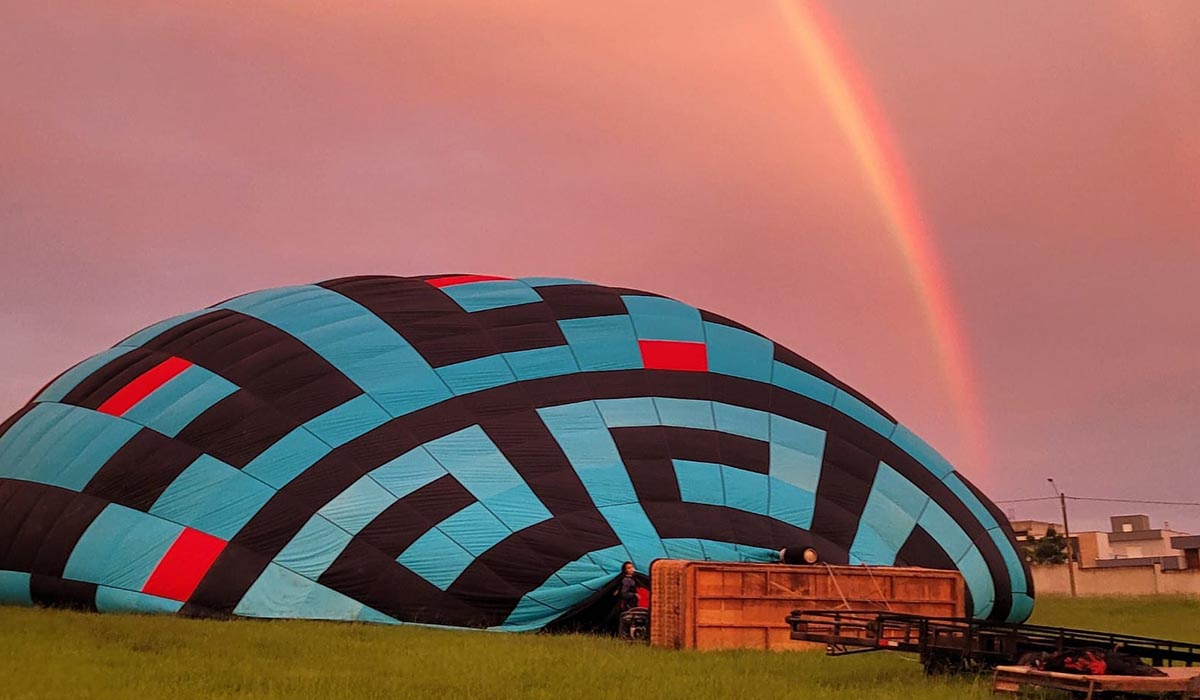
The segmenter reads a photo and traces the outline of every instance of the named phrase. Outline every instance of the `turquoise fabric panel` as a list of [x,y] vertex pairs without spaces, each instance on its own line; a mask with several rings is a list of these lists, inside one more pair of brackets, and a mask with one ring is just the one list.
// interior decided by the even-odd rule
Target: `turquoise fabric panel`
[[475,559],[473,555],[435,527],[427,531],[407,548],[398,558],[398,562],[442,590],[446,590]]
[[978,521],[982,524],[1004,559],[1013,593],[1026,593],[1026,582],[1022,560],[1009,539],[996,520],[975,494],[962,480],[956,471],[941,480],[968,508]]
[[669,538],[662,541],[669,557],[674,559],[695,560],[702,561],[706,558],[703,547],[698,539],[690,538]]
[[825,381],[779,361],[773,361],[771,383],[775,386],[812,399],[827,405],[833,405],[837,388]]
[[815,457],[819,460],[823,454],[826,434],[824,430],[774,414],[770,414],[770,443],[778,444]]
[[725,488],[725,505],[731,508],[765,516],[769,514],[769,477],[755,472],[722,465],[722,477]]
[[234,609],[234,614],[245,617],[276,619],[293,618],[348,621],[358,619],[363,607],[361,603],[275,564],[270,563]]
[[640,349],[630,317],[623,315],[608,316],[563,320],[558,324],[581,370],[586,371],[601,371],[643,368]]
[[243,468],[244,472],[279,490],[297,476],[329,453],[333,448],[303,427],[297,427],[257,456]]
[[1000,551],[1004,559],[1012,592],[1015,594],[1027,592],[1025,573],[1020,559],[1007,535],[997,524],[996,526],[987,530],[988,535]]
[[86,359],[73,366],[50,383],[34,398],[34,402],[55,402],[60,401],[84,379],[113,360],[131,351],[131,347],[113,347]]
[[296,337],[323,357],[371,396],[391,415],[399,416],[450,398],[452,394],[435,372],[413,347],[383,321],[356,303],[337,293],[313,284],[252,293],[223,303],[220,307],[239,311],[276,326]]
[[97,610],[102,613],[111,612],[149,614],[176,614],[183,606],[183,602],[128,590],[101,585],[97,589],[95,598]]
[[838,390],[833,403],[833,407],[885,437],[890,437],[895,429],[896,424],[856,397],[844,391]]
[[709,401],[655,397],[653,401],[657,412],[663,425],[670,426],[711,430],[715,430],[715,424],[712,405]]
[[600,411],[605,425],[610,428],[655,426],[688,427],[720,431],[766,442],[770,439],[770,413],[722,403],[699,400],[657,397],[637,397],[618,399],[599,399],[594,402]]
[[[534,590],[522,597],[504,623],[492,629],[514,632],[538,630],[561,615],[565,611],[555,609],[540,602],[534,596],[540,591]],[[580,603],[587,597],[581,596]]]
[[811,525],[815,507],[815,491],[800,488],[790,483],[771,477],[768,482],[769,496],[769,513],[770,517],[792,524],[803,529],[811,529]]
[[988,618],[994,606],[995,596],[994,583],[984,557],[973,543],[964,554],[956,561],[956,565],[963,576],[966,586],[970,590],[976,618]]
[[141,589],[167,551],[183,531],[183,526],[116,504],[109,504],[83,534],[70,555],[64,570],[64,578],[134,590]]
[[661,543],[661,539],[639,503],[631,503],[622,505],[604,506],[599,509],[629,553],[630,559],[639,570],[647,571],[654,559],[665,557],[666,553]]
[[0,476],[44,483],[76,491],[81,491],[97,472],[141,427],[136,424],[87,409],[55,403],[39,403],[23,416],[0,438]]
[[[769,472],[772,490],[778,482],[789,484],[800,491],[815,494],[820,478],[825,435],[823,430],[776,415],[770,414],[770,459]],[[807,519],[795,522],[806,528],[811,524],[811,512],[808,512]],[[772,502],[772,517],[776,514],[783,505]],[[790,511],[800,508],[799,503],[786,508]]]
[[711,402],[712,411],[715,421],[715,427],[719,431],[766,442],[770,441],[770,424],[769,413],[718,402]]
[[937,476],[939,479],[943,479],[954,471],[953,466],[940,454],[902,424],[898,424],[891,437],[891,441]]
[[709,371],[717,373],[730,375],[767,383],[771,381],[774,358],[774,343],[766,338],[734,328],[706,321],[704,326],[707,348]]
[[621,457],[596,405],[590,401],[538,409],[538,413],[571,463],[594,502],[599,506],[637,503],[638,499]]
[[1027,593],[1021,593],[1012,595],[1012,602],[1009,615],[1006,621],[1019,623],[1026,621],[1033,612],[1034,604],[1034,599]]
[[740,552],[735,544],[721,541],[702,539],[700,541],[705,553],[705,559],[711,561],[734,562],[740,561]]
[[18,605],[29,606],[33,605],[30,586],[30,573],[0,570],[0,605]]
[[503,356],[491,355],[459,363],[438,368],[437,373],[456,395],[462,395],[493,388],[512,383],[517,380]]
[[204,411],[236,391],[238,387],[225,379],[201,367],[194,365],[174,377],[144,398],[123,414],[124,419],[138,423],[173,438]]
[[370,623],[395,625],[402,624],[399,620],[384,614],[364,604],[354,620],[359,622]]
[[769,472],[770,476],[778,481],[788,483],[802,490],[815,493],[819,483],[822,465],[820,456],[798,451],[787,446],[776,443],[770,443],[770,463]]
[[564,285],[578,285],[580,284],[591,285],[592,283],[585,281],[568,278],[548,277],[524,277],[519,280],[531,287],[559,286]]
[[682,500],[688,502],[723,506],[725,502],[725,487],[722,475],[722,466],[713,463],[674,459],[672,461]]
[[503,454],[477,424],[424,445],[425,449],[474,496],[514,531],[549,518],[550,514]]
[[353,398],[319,416],[313,418],[304,424],[304,428],[313,434],[326,444],[335,448],[363,435],[391,420],[392,416],[382,409],[372,397],[364,394]]
[[450,473],[423,447],[418,447],[390,461],[370,472],[370,477],[390,492],[398,499],[403,498],[414,491]]
[[595,404],[598,408],[606,426],[610,428],[649,426],[660,425],[661,423],[653,398],[647,397],[637,397],[633,398],[607,399],[596,400]]
[[481,503],[476,502],[450,516],[437,525],[437,529],[475,557],[479,557],[488,550],[511,535],[512,531]]
[[351,540],[351,534],[319,516],[314,516],[308,520],[302,528],[273,559],[277,564],[315,581],[321,576],[344,550]]
[[317,511],[318,513],[350,534],[356,535],[381,513],[398,500],[395,495],[368,476],[363,476]]
[[272,488],[235,468],[207,455],[202,455],[178,476],[159,497],[150,510],[152,514],[186,525],[226,540],[231,539],[276,491]]
[[169,330],[185,322],[197,317],[212,312],[211,308],[205,308],[178,315],[153,324],[120,341],[117,346],[129,349],[142,346]]
[[668,298],[645,296],[623,296],[622,298],[634,326],[638,339],[692,342],[704,342],[705,338],[700,312],[696,308]]
[[522,483],[483,501],[484,505],[509,528],[515,532],[547,520],[552,516],[536,497],[526,484]]
[[468,312],[472,312],[517,305],[542,302],[542,298],[529,286],[520,280],[488,280],[440,287],[441,291],[449,296]]
[[899,551],[910,536],[931,498],[884,462],[880,464],[860,520],[860,525],[849,552],[853,563],[864,563],[876,565],[893,565]]
[[569,346],[553,346],[549,347],[504,353],[503,357],[518,380],[524,381],[574,373],[580,371]]
[[931,500],[919,519],[918,524],[923,528],[938,542],[949,557],[956,562],[960,560],[973,545],[970,539],[959,524],[951,518],[937,502]]

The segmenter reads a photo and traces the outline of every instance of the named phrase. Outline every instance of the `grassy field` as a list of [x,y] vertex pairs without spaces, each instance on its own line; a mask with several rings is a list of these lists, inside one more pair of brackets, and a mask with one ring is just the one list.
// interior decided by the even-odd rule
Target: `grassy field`
[[[574,636],[523,635],[309,622],[206,621],[174,618],[86,614],[0,606],[0,697],[10,700],[54,698],[86,699],[351,698],[357,700],[447,698],[632,698],[705,700],[709,698],[844,698],[892,700],[990,698],[990,678],[926,678],[915,658],[892,653],[828,659],[821,652],[779,653],[745,651],[714,653],[676,652],[629,645],[614,640]],[[1033,621],[1200,641],[1200,598],[1040,598]]]

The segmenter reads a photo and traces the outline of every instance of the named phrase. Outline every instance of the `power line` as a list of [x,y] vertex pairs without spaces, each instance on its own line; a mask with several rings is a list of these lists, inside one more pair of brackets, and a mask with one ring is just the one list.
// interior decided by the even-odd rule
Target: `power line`
[[[1200,502],[1123,499],[1092,497],[1081,497],[1066,495],[1065,499],[1075,501],[1100,502],[1157,505],[1200,507]],[[1056,496],[1000,500],[993,501],[998,504],[1023,503],[1045,501],[1056,501],[1060,499]]]
[[1200,507],[1200,502],[1164,501],[1123,499],[1103,498],[1077,497],[1065,496],[1069,500],[1121,503],[1160,505],[1185,506],[1189,506]]

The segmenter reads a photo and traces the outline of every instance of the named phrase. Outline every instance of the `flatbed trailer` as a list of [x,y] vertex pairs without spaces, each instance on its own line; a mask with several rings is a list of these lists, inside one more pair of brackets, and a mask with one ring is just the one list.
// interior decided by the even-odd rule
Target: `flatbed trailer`
[[1080,629],[984,621],[971,618],[934,617],[873,610],[795,610],[786,618],[792,640],[824,643],[828,655],[843,655],[885,650],[918,653],[927,672],[985,671],[998,666],[1016,664],[1026,653],[1037,652],[1057,653],[1065,650],[1092,647],[1115,651],[1142,659],[1155,667],[1200,666],[1200,644]]
[[993,679],[993,691],[1000,693],[1018,693],[1027,688],[1048,688],[1066,691],[1088,700],[1113,696],[1147,695],[1155,697],[1172,697],[1187,700],[1200,700],[1200,667],[1169,667],[1162,670],[1168,675],[1159,677],[1077,674],[1071,674],[1036,670],[1025,666],[996,666]]

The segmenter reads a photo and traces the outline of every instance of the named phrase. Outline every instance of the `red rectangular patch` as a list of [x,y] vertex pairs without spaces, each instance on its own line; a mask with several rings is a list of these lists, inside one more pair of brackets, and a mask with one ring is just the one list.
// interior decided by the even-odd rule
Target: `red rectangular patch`
[[170,357],[132,380],[99,406],[97,411],[116,416],[121,416],[145,397],[182,372],[192,366],[192,362],[176,357]]
[[707,365],[706,344],[694,342],[651,340],[639,340],[639,345],[645,369],[662,369],[696,371],[707,371]]
[[512,278],[497,276],[475,275],[456,275],[426,280],[428,284],[439,288],[463,284],[486,281],[511,280]]
[[145,593],[178,601],[186,601],[190,596],[226,545],[227,541],[191,528],[185,528],[160,561],[141,590]]

